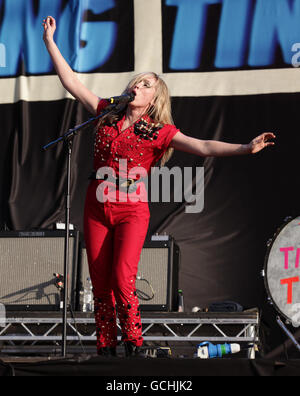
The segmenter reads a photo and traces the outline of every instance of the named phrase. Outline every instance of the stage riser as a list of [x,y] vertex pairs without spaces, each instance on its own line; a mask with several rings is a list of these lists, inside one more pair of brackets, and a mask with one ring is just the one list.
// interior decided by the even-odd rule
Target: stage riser
[[[143,338],[145,346],[168,346],[172,349],[188,347],[189,351],[195,353],[199,343],[206,341],[217,344],[236,343],[243,345],[259,345],[259,312],[255,310],[251,313],[234,313],[230,314],[214,313],[187,314],[177,313],[142,313]],[[53,313],[46,313],[42,316],[37,313],[15,313],[9,312],[5,324],[6,328],[2,330],[0,337],[0,344],[2,348],[11,347],[21,347],[25,340],[27,348],[30,343],[36,347],[41,346],[50,348],[61,343],[62,335],[62,317]],[[67,342],[69,347],[76,346],[80,340],[81,345],[96,346],[95,322],[92,314],[75,313],[74,317],[67,317]],[[255,358],[255,350],[252,348],[243,352],[243,356]],[[121,340],[121,331],[118,327],[118,339]],[[234,357],[241,356],[241,352]]]

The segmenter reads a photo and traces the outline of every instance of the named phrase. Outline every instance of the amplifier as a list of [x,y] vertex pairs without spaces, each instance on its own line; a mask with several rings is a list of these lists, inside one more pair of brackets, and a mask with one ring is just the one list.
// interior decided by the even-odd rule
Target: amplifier
[[[137,294],[139,299],[140,307],[142,311],[172,311],[177,310],[179,253],[179,248],[171,238],[164,240],[147,241],[142,249],[136,283]],[[86,250],[82,249],[80,272],[81,285],[77,289],[84,288],[86,281],[89,276]]]
[[[0,232],[0,270],[1,274],[0,283],[0,303],[5,305],[7,310],[59,310],[61,297],[60,292],[56,287],[55,273],[63,275],[64,269],[64,231],[40,231],[26,232]],[[79,237],[79,231],[70,231],[70,246],[68,298],[72,307],[74,307],[76,294],[76,279],[78,255]]]

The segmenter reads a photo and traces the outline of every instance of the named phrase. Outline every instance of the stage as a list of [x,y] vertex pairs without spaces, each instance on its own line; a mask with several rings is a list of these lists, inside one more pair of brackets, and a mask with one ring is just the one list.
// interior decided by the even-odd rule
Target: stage
[[[101,390],[105,390],[106,384],[115,381],[122,383],[135,382],[140,382],[149,389],[151,382],[155,380],[155,377],[160,377],[160,381],[180,381],[184,380],[192,382],[193,391],[200,386],[197,377],[210,376],[300,376],[300,360],[278,361],[262,359],[254,359],[256,360],[235,358],[225,359],[214,359],[204,360],[200,359],[158,358],[149,358],[145,359],[137,358],[107,358],[83,355],[77,355],[63,359],[55,358],[23,358],[25,357],[4,358],[0,360],[0,376],[101,376],[103,379],[100,384]],[[104,377],[115,377],[108,379]]]
[[[125,358],[122,342],[117,348],[118,358],[97,357],[95,345],[95,326],[93,314],[80,312],[68,313],[67,324],[67,354],[63,358],[61,354],[61,337],[62,321],[61,312],[31,312],[25,311],[7,312],[6,322],[0,330],[0,376],[102,376],[101,386],[104,391],[111,387],[122,387],[124,383],[140,384],[140,391],[154,390],[154,386],[192,386],[193,390],[200,386],[196,377],[209,376],[273,376],[300,375],[300,360],[277,361],[276,359],[265,359],[260,357],[260,340],[259,335],[260,315],[257,309],[236,313],[218,313],[206,312],[194,313],[142,312],[144,347],[148,358]],[[249,347],[234,355],[226,355],[221,358],[201,359],[197,357],[197,345],[204,340],[215,344],[234,343]]]

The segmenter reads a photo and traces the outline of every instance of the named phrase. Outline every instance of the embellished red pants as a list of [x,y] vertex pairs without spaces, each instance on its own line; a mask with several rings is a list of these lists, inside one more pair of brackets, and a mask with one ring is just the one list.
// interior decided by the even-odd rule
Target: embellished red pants
[[115,347],[117,343],[117,328],[116,317],[118,316],[122,332],[122,341],[132,341],[136,346],[141,346],[143,342],[141,319],[135,284],[140,256],[148,229],[150,213],[147,202],[108,202],[100,203],[96,197],[96,191],[99,181],[93,181],[88,188],[85,205],[84,224],[84,232],[89,265],[89,269],[93,288],[95,307],[95,317],[98,349],[105,346]]

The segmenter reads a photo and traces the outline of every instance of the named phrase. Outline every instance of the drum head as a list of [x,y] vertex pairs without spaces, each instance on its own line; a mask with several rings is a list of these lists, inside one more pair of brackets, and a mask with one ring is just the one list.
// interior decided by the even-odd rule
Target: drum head
[[287,319],[296,327],[300,326],[300,216],[283,225],[275,236],[269,248],[265,263],[265,285],[270,298],[278,312],[282,314]]

